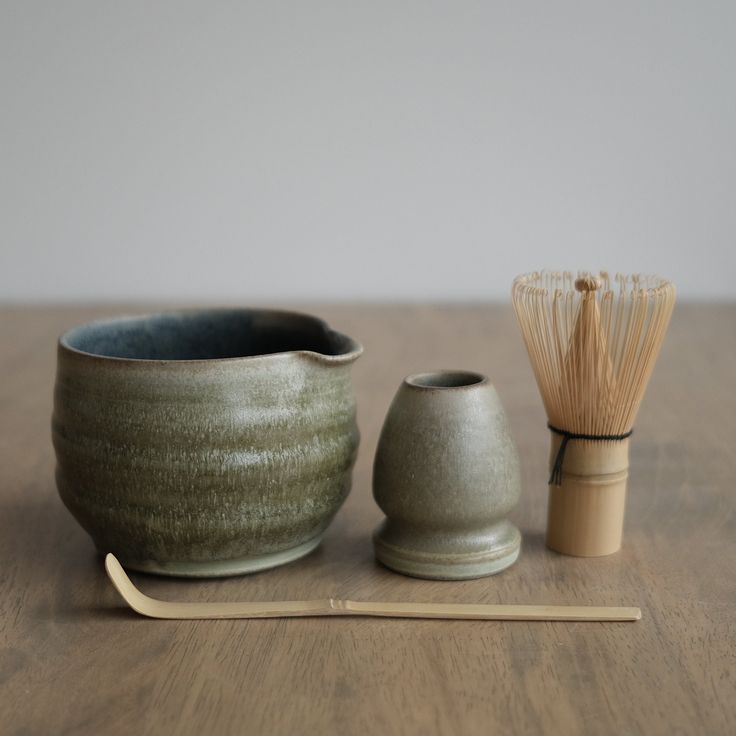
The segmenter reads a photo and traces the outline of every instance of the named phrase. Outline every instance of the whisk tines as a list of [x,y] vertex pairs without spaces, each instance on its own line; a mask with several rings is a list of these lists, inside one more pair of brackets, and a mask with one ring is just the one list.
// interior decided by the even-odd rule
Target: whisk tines
[[674,305],[675,291],[673,284],[657,276],[616,274],[613,280],[606,271],[596,274],[546,271],[519,276],[514,282],[512,293],[514,306],[550,423],[571,432],[590,434],[623,434],[631,429],[664,337]]

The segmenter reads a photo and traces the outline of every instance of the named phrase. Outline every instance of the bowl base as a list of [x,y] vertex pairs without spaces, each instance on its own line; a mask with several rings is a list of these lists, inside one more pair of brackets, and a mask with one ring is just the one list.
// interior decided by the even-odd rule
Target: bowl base
[[219,560],[196,562],[163,562],[152,560],[139,561],[121,557],[120,561],[123,567],[133,570],[167,576],[200,578],[211,577],[222,577],[246,574],[268,569],[289,563],[307,555],[317,547],[325,534],[323,533],[295,547],[286,550],[260,555],[249,556],[228,560]]
[[374,536],[375,555],[379,562],[396,572],[413,577],[429,579],[448,580],[472,579],[492,575],[502,571],[514,563],[519,556],[521,544],[521,533],[509,522],[504,522],[509,539],[505,545],[495,546],[483,551],[464,554],[433,553],[400,547],[383,539],[381,533],[385,527],[378,529]]

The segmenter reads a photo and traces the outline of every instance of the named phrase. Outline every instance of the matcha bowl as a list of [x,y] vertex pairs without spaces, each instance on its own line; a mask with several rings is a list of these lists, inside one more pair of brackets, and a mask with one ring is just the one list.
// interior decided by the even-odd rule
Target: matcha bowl
[[269,568],[297,559],[314,549],[350,490],[351,476],[359,440],[350,369],[363,350],[356,341],[333,330],[316,317],[291,312],[251,309],[226,309],[176,312],[99,321],[69,330],[59,339],[52,433],[57,460],[56,480],[61,499],[102,552],[113,552],[128,568],[174,576],[224,576]]

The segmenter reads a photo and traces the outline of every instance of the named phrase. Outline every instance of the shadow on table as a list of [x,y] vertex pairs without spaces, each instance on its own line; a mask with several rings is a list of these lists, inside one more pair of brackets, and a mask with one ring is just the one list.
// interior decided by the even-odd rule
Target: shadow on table
[[[26,593],[20,597],[24,616],[40,625],[53,622],[79,622],[97,620],[146,620],[126,607],[108,579],[104,567],[104,556],[98,553],[89,537],[65,508],[50,481],[44,488],[0,502],[0,550],[5,549],[3,559],[11,561],[0,589],[9,597],[24,589]],[[321,544],[306,557],[279,568],[238,576],[222,578],[182,579],[135,572],[130,572],[131,578],[144,593],[166,600],[272,600],[335,596],[351,590],[358,581],[376,571],[370,530],[340,514],[329,528]]]
[[545,534],[544,530],[534,529],[528,529],[522,528],[520,529],[522,536],[522,551],[526,552],[543,553],[549,551],[546,546],[545,541]]
[[130,618],[131,612],[125,608],[104,574],[104,562],[88,536],[65,509],[51,481],[42,489],[31,487],[26,492],[0,501],[0,555],[6,565],[0,586],[5,599],[16,598],[20,601],[21,615],[31,623],[77,621],[102,617],[111,618]]

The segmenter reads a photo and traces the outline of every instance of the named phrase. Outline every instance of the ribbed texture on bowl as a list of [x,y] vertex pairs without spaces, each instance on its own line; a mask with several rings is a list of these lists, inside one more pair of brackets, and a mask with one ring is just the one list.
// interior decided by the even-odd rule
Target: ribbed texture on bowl
[[291,549],[322,534],[348,493],[359,439],[349,365],[325,366],[301,353],[286,353],[252,358],[190,363],[118,361],[77,353],[60,345],[53,417],[53,439],[57,457],[57,483],[62,500],[103,551],[110,551],[132,564],[224,561]]

